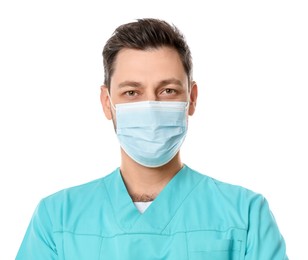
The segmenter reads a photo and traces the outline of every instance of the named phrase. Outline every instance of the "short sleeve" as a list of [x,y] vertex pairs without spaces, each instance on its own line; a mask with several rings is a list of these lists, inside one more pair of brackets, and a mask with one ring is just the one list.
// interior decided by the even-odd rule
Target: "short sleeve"
[[37,207],[33,215],[17,255],[16,260],[51,260],[58,259],[57,254],[55,243],[53,239],[52,227],[52,223],[43,199]]
[[286,249],[285,242],[279,230],[276,222],[273,215],[270,210],[267,200],[261,195],[257,195],[252,201],[250,206],[249,217],[249,222],[245,260],[287,260]]

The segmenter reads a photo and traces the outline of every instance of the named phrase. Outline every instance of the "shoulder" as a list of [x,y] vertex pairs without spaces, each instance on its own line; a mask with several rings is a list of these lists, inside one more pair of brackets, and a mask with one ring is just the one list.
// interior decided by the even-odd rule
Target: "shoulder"
[[71,209],[79,207],[81,208],[83,205],[87,205],[94,204],[93,202],[98,201],[103,201],[106,196],[105,195],[106,190],[105,181],[106,179],[110,179],[114,175],[117,170],[116,170],[111,173],[101,178],[93,180],[92,181],[75,186],[69,187],[58,191],[42,199],[40,204],[44,204],[50,211],[54,211],[58,212],[59,210],[64,208],[72,210]]
[[253,200],[262,197],[262,194],[246,187],[237,184],[233,184],[225,182],[221,180],[216,179],[212,177],[208,177],[209,179],[210,186],[218,192],[225,195],[226,196],[233,198],[233,197],[238,198],[238,197],[245,198],[249,200]]
[[217,202],[225,203],[231,205],[231,204],[244,206],[249,207],[250,204],[256,201],[261,201],[266,200],[262,194],[240,185],[228,183],[209,176],[194,170],[190,169],[191,172],[200,176],[201,176],[201,180],[198,188],[201,194],[202,194],[206,197],[211,199]]

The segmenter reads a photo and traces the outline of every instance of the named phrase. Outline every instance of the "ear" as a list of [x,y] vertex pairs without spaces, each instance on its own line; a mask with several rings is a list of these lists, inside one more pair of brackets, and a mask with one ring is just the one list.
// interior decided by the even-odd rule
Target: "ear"
[[104,113],[107,119],[110,120],[112,119],[112,113],[111,109],[112,109],[108,94],[108,90],[107,86],[104,85],[102,86],[101,87],[100,99]]
[[193,81],[191,84],[190,91],[190,99],[189,104],[188,113],[191,117],[194,114],[197,102],[198,90],[198,88],[196,82]]

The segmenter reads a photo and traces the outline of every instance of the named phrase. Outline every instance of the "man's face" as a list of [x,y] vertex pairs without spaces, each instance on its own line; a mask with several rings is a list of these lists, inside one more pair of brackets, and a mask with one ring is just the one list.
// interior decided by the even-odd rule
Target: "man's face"
[[[143,101],[182,101],[187,102],[192,101],[195,103],[197,92],[195,84],[192,84],[191,88],[188,87],[189,82],[179,55],[176,50],[166,47],[162,47],[158,49],[145,50],[124,49],[119,52],[115,61],[114,68],[114,72],[111,78],[110,89],[110,96],[113,104]],[[103,88],[102,98],[103,108],[108,119],[112,118],[110,103],[106,95],[107,90]],[[194,91],[194,97],[191,96]]]

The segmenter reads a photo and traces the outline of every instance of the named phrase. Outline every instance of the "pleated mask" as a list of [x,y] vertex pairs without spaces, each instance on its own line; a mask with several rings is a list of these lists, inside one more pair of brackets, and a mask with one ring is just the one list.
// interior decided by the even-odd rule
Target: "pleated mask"
[[135,161],[140,164],[147,167],[158,167],[166,164],[177,154],[186,136],[188,125],[188,102],[166,101],[143,101],[136,102],[117,104],[113,106],[116,112],[116,133],[122,149]]

